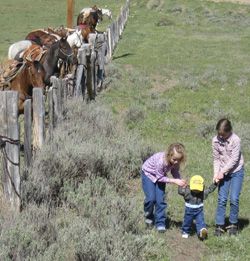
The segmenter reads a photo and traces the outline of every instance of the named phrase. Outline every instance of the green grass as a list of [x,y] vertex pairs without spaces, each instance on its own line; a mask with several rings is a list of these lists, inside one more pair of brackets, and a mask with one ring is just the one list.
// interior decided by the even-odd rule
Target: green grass
[[[110,83],[108,89],[100,94],[97,99],[97,107],[99,98],[110,106],[115,116],[124,122],[127,128],[138,134],[156,150],[164,150],[169,143],[179,141],[186,145],[188,160],[183,176],[187,178],[194,174],[204,175],[207,186],[211,182],[212,174],[211,137],[215,135],[214,128],[218,119],[223,116],[230,117],[237,134],[242,138],[243,150],[245,159],[246,175],[241,197],[240,218],[246,223],[238,238],[225,236],[218,239],[213,236],[215,211],[217,196],[215,191],[207,200],[205,206],[205,215],[209,231],[209,239],[205,242],[199,242],[195,236],[184,242],[180,237],[179,224],[182,220],[184,201],[177,195],[176,186],[167,186],[168,213],[172,221],[171,229],[164,235],[159,235],[153,231],[140,235],[150,241],[144,253],[144,259],[150,260],[250,260],[249,239],[250,228],[248,224],[250,217],[250,212],[248,196],[250,147],[249,143],[250,129],[249,113],[250,77],[249,41],[250,37],[250,6],[225,3],[217,3],[196,0],[184,1],[165,0],[163,7],[150,10],[146,0],[133,0],[128,24],[115,52],[113,61],[107,70]],[[31,29],[66,24],[66,7],[59,0],[50,2],[38,1],[34,3],[30,0],[21,1],[11,0],[1,5],[0,22],[2,26],[0,41],[0,59],[6,56],[8,45],[14,41],[21,40]],[[140,178],[128,182],[132,191],[126,196],[134,201],[138,212],[142,214],[143,195],[140,184]],[[116,1],[105,1],[106,5],[116,12],[121,8]],[[81,1],[76,1],[75,11],[83,7]],[[143,215],[137,225],[143,230]],[[93,1],[87,1],[84,5],[92,5]],[[96,1],[98,5],[104,1]]]
[[[41,28],[54,27],[58,27],[62,25],[66,26],[67,16],[66,18],[67,10],[67,1],[53,0],[55,1],[45,0],[39,0],[34,2],[30,0],[19,1],[15,0],[6,1],[2,0],[1,2],[0,19],[1,28],[0,37],[0,61],[6,59],[9,45],[19,40],[23,40],[30,31]],[[91,1],[93,0],[83,1],[75,0],[74,11],[74,25],[76,25],[77,14],[85,7],[92,6],[95,4],[103,8],[108,8],[112,11],[114,19],[117,16],[124,1],[120,0],[115,1],[107,0],[103,5],[103,1]],[[110,22],[105,18],[103,24],[99,27],[101,30],[106,28],[106,26]]]
[[[131,108],[143,111],[143,120],[128,122],[128,127],[139,132],[143,138],[151,142],[157,149],[162,150],[171,142],[180,141],[186,145],[188,157],[188,162],[183,176],[188,177],[194,174],[200,174],[205,177],[207,186],[211,181],[212,177],[211,137],[216,134],[214,130],[217,120],[221,117],[226,116],[230,118],[237,133],[242,139],[247,174],[249,170],[249,161],[250,149],[248,144],[249,140],[249,97],[250,93],[249,76],[250,62],[249,55],[250,51],[249,42],[250,6],[225,3],[220,4],[204,1],[165,1],[165,5],[162,10],[147,10],[146,5],[147,1],[133,1],[131,5],[131,14],[128,25],[114,55],[113,67],[117,67],[119,74],[109,78],[114,82],[108,91],[104,93],[102,98],[110,104],[114,112],[123,118]],[[213,193],[208,199],[205,206],[206,218],[209,228],[210,238],[204,243],[205,247],[195,250],[198,244],[194,238],[190,240],[190,247],[194,250],[194,254],[187,252],[186,260],[194,260],[197,253],[204,256],[204,260],[250,260],[250,252],[247,246],[249,230],[248,224],[250,216],[247,195],[249,180],[246,176],[241,198],[240,217],[248,223],[237,238],[230,238],[226,236],[221,239],[213,238],[213,231],[217,192]],[[172,219],[181,221],[183,213],[183,203],[181,198],[177,195],[175,187],[168,187],[169,213]],[[182,247],[173,249],[171,239],[165,238],[166,248],[162,249],[159,244],[155,246],[158,252],[154,260],[159,260],[163,256],[163,260],[178,258],[185,249],[186,245],[181,240],[178,244]],[[171,231],[176,237],[176,241],[180,240],[178,229]],[[142,191],[137,203],[139,207],[143,199]],[[165,22],[166,26],[156,26],[160,22]],[[183,12],[173,12],[180,7]]]

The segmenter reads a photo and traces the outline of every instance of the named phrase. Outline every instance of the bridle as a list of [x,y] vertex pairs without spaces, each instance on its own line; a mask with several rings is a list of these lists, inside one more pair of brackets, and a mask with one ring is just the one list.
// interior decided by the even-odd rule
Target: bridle
[[[68,54],[65,52],[60,48],[59,49],[58,56],[60,53],[60,52],[66,57],[64,58],[68,58],[65,60],[68,60],[72,55],[73,57],[73,53],[72,50],[70,54]],[[59,58],[60,58],[60,57],[59,56]],[[62,59],[62,58],[61,57],[61,59]]]

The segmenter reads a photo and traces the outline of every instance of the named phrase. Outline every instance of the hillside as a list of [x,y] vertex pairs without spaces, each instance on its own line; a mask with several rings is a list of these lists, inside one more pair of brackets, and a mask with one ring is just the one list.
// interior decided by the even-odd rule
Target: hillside
[[[13,217],[3,205],[0,211],[0,260],[168,260],[172,261],[185,260],[250,260],[249,237],[250,230],[249,225],[250,211],[248,199],[250,142],[249,100],[250,90],[250,61],[249,57],[250,17],[250,6],[227,3],[215,3],[210,1],[132,0],[129,21],[111,62],[106,69],[107,75],[106,81],[107,89],[100,93],[93,104],[84,104],[79,100],[69,102],[65,121],[57,129],[54,142],[46,144],[37,157],[27,177],[23,177],[25,209],[19,216]],[[154,151],[164,150],[167,145],[178,140],[186,145],[188,160],[182,176],[188,179],[191,175],[198,174],[203,175],[208,186],[212,179],[212,157],[211,142],[217,120],[224,116],[229,117],[237,134],[241,137],[245,162],[246,175],[240,203],[240,234],[236,237],[225,236],[218,238],[213,237],[215,208],[217,199],[217,192],[212,193],[205,204],[205,215],[209,233],[209,239],[201,243],[194,235],[186,241],[181,238],[180,227],[183,217],[184,203],[175,186],[167,186],[169,228],[163,236],[152,230],[145,230],[143,219],[143,196],[139,174],[139,170],[143,160]],[[65,20],[65,8],[60,1],[36,1],[26,0],[21,4],[16,0],[11,0],[1,6],[0,22],[3,26],[0,39],[0,59],[4,60],[7,47],[10,43],[19,39],[27,32],[33,28],[64,24]],[[115,13],[124,1],[105,1],[105,4]],[[81,1],[76,1],[75,9],[80,11]],[[96,1],[100,6],[104,1]]]

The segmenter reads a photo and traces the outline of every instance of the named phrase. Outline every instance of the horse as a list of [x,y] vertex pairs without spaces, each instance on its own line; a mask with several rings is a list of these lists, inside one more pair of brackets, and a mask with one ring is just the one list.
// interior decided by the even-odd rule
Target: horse
[[77,26],[82,25],[80,24],[85,24],[93,27],[93,29],[95,29],[99,21],[102,21],[102,13],[100,9],[95,10],[95,9],[92,8],[90,12],[84,12],[79,14],[77,18]]
[[83,42],[84,43],[88,43],[89,34],[92,33],[96,33],[96,30],[93,28],[94,27],[86,24],[81,24],[76,27],[77,29],[75,30],[80,30],[82,36]]
[[83,14],[85,13],[89,13],[94,10],[98,10],[97,9],[101,11],[102,15],[102,16],[106,16],[110,19],[112,19],[112,14],[111,10],[102,8],[100,9],[95,6],[94,7],[90,7],[84,8],[81,10],[80,14],[83,13]]
[[50,46],[61,38],[59,35],[53,34],[50,33],[42,29],[38,29],[31,32],[26,35],[25,40],[29,40],[38,44],[39,45],[46,47],[44,48],[49,48]]
[[[49,47],[54,41],[54,40],[49,43],[48,42],[43,42],[44,38],[42,36],[41,40],[37,34],[35,42],[31,40],[22,40],[12,44],[9,48],[8,51],[8,59],[10,59],[21,60],[23,55],[24,51],[28,48],[34,43],[40,43],[39,45],[44,47],[45,43],[47,45],[46,48],[50,48]],[[69,32],[68,35],[67,40],[71,48],[75,47],[80,48],[82,44],[85,40],[86,43],[89,32],[90,33],[94,31],[92,30],[87,29],[89,28],[81,29],[80,28],[75,30],[74,29]]]
[[32,61],[26,60],[22,62],[18,62],[14,60],[9,60],[9,71],[5,73],[2,77],[2,81],[1,83],[3,90],[8,89],[18,91],[19,95],[18,108],[20,114],[24,114],[24,103],[26,99],[32,97],[32,91],[34,87],[45,88],[45,85],[43,80],[45,75],[45,71],[43,67],[40,62],[36,61]]
[[26,49],[23,55],[23,59],[33,60],[32,61],[36,60],[40,61],[43,66],[45,70],[45,74],[44,81],[46,85],[50,85],[50,76],[55,75],[59,76],[59,70],[60,70],[58,66],[59,59],[64,63],[68,65],[73,63],[73,53],[72,49],[67,41],[67,38],[64,38],[64,37],[59,40],[51,45],[47,50],[44,50],[43,48],[36,44],[32,44],[28,49]]

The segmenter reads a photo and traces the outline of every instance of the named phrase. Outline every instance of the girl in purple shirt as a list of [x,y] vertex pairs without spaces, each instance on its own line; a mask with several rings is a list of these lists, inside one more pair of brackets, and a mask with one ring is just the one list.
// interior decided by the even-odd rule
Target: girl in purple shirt
[[[165,187],[166,183],[175,184],[182,187],[186,186],[186,181],[180,178],[179,167],[180,169],[180,164],[185,162],[186,157],[185,153],[185,149],[183,145],[179,143],[174,143],[169,146],[166,152],[160,152],[156,153],[146,160],[142,166],[141,173],[142,183],[142,187],[145,195],[144,206],[144,210],[145,222],[147,227],[156,226],[157,231],[161,232],[165,232],[166,228],[166,217],[165,210],[167,205],[165,201]],[[173,178],[166,176],[167,172],[171,172]]]
[[[241,146],[240,139],[232,130],[231,122],[227,119],[222,119],[218,121],[216,128],[217,132],[217,136],[214,137],[212,141],[213,156],[214,174],[214,181],[219,181],[218,198],[218,204],[216,214],[216,224],[215,235],[219,236],[227,230],[229,233],[229,235],[236,235],[238,230],[238,222],[239,202],[239,198],[242,186],[244,175],[244,161],[243,156],[241,152]],[[228,195],[230,195],[230,204],[229,225],[225,228],[225,218]]]

